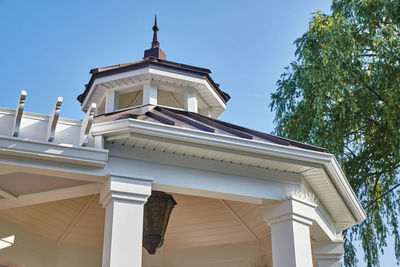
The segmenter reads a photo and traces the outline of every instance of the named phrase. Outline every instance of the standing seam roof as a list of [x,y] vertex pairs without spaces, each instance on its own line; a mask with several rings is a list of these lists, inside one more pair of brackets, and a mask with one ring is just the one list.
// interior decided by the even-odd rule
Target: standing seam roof
[[168,125],[180,128],[191,129],[212,133],[252,140],[304,149],[321,152],[328,152],[327,149],[284,138],[250,129],[232,124],[195,113],[161,106],[145,105],[146,106],[137,107],[100,115],[95,117],[95,123],[99,123],[103,122],[112,121],[129,118],[144,121]]

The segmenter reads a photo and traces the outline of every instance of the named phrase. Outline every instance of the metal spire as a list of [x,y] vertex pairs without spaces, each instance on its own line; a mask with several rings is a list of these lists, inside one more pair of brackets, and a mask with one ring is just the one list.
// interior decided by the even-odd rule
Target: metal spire
[[155,48],[160,47],[160,44],[158,40],[158,35],[159,27],[157,25],[157,15],[155,15],[155,22],[153,28],[152,28],[154,33],[153,34],[152,48]]
[[163,60],[166,60],[166,56],[165,54],[160,47],[160,43],[158,40],[158,34],[159,28],[157,24],[157,15],[155,15],[155,20],[153,28],[153,40],[151,44],[151,48],[144,51],[144,59],[149,58],[155,58]]

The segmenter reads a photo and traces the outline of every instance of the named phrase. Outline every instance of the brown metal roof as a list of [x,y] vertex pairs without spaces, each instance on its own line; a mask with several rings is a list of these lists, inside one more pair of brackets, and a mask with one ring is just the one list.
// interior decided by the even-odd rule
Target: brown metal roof
[[164,107],[151,105],[146,105],[140,107],[128,109],[102,115],[95,117],[95,122],[98,123],[123,119],[129,118],[144,121],[174,126],[180,128],[200,130],[201,131],[229,136],[237,137],[252,140],[294,147],[321,152],[328,152],[327,149],[315,146],[268,134],[246,128],[218,120],[205,116],[196,113]]
[[203,76],[210,84],[217,94],[223,101],[224,103],[228,102],[230,98],[229,94],[226,93],[219,89],[219,84],[215,83],[210,76],[211,71],[208,69],[187,65],[165,60],[160,59],[152,57],[147,57],[143,59],[145,60],[129,63],[120,64],[106,67],[92,69],[90,72],[92,75],[90,80],[86,87],[85,91],[76,98],[80,103],[84,102],[95,80],[98,78],[116,74],[141,68],[151,66],[160,66],[165,67],[196,74]]

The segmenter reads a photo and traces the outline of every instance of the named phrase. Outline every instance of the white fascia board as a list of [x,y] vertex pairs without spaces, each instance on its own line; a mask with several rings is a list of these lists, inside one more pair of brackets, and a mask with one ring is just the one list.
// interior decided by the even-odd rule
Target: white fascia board
[[198,143],[210,146],[227,148],[231,150],[241,151],[255,154],[272,156],[278,158],[290,159],[324,166],[329,176],[333,181],[337,188],[336,189],[355,219],[355,224],[362,222],[366,217],[365,213],[354,192],[348,182],[335,158],[332,154],[321,152],[286,146],[229,136],[189,129],[178,128],[178,127],[131,119],[122,120],[107,122],[94,125],[92,129],[92,135],[99,135],[110,136],[122,134],[137,133],[145,135],[155,136],[192,143]]
[[329,163],[332,156],[331,154],[280,145],[252,140],[245,139],[237,137],[205,132],[197,130],[180,128],[173,126],[144,121],[129,119],[99,123],[92,126],[92,136],[103,135],[106,137],[127,133],[138,133],[152,136],[156,136],[188,142],[197,143],[220,147],[238,151],[250,152],[254,154],[259,154],[273,156],[279,158],[283,158],[292,159],[304,162],[311,162],[315,164],[322,164]]
[[217,161],[209,159],[195,158],[182,155],[162,152],[144,149],[133,148],[111,144],[107,144],[110,151],[110,157],[113,156],[130,159],[153,162],[166,165],[203,170],[214,172],[224,173],[230,175],[240,175],[244,177],[252,177],[257,179],[275,181],[273,182],[285,183],[295,185],[300,185],[303,181],[303,176],[300,174],[270,169],[265,169],[253,166],[239,165],[234,163]]
[[90,100],[95,90],[96,86],[103,83],[127,78],[136,76],[149,74],[152,75],[166,77],[177,80],[189,82],[193,83],[193,87],[201,86],[203,90],[207,94],[212,95],[214,100],[214,107],[218,107],[224,110],[226,109],[226,105],[211,86],[205,78],[200,75],[191,74],[183,71],[179,71],[172,69],[152,65],[149,67],[145,67],[138,69],[117,74],[105,76],[106,77],[97,78],[89,89],[89,92],[82,104],[82,109],[86,110],[90,104]]
[[324,165],[325,169],[332,180],[337,189],[344,200],[347,206],[350,210],[356,220],[357,224],[362,222],[366,219],[366,214],[358,199],[356,195],[344,174],[338,162],[334,156],[332,156],[330,162]]
[[69,144],[56,144],[48,142],[44,142],[35,140],[24,139],[6,136],[0,136],[0,154],[3,154],[22,157],[36,158],[45,160],[72,163],[80,165],[103,167],[106,165],[108,157],[108,150],[74,146]]

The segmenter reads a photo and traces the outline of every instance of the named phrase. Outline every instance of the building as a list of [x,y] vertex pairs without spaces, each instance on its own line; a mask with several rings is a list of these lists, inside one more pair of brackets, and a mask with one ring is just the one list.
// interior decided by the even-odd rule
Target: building
[[339,266],[343,253],[342,231],[363,221],[365,213],[334,156],[324,149],[230,124],[216,119],[224,110],[230,97],[211,79],[210,70],[168,61],[158,42],[158,28],[155,22],[152,47],[145,51],[142,61],[95,69],[91,70],[91,78],[84,92],[78,97],[86,116],[80,121],[58,117],[63,99],[58,99],[50,116],[23,111],[27,94],[23,90],[15,110],[0,108],[0,222],[0,266],[60,267],[67,266],[234,266],[272,266],[276,267],[299,266]]

